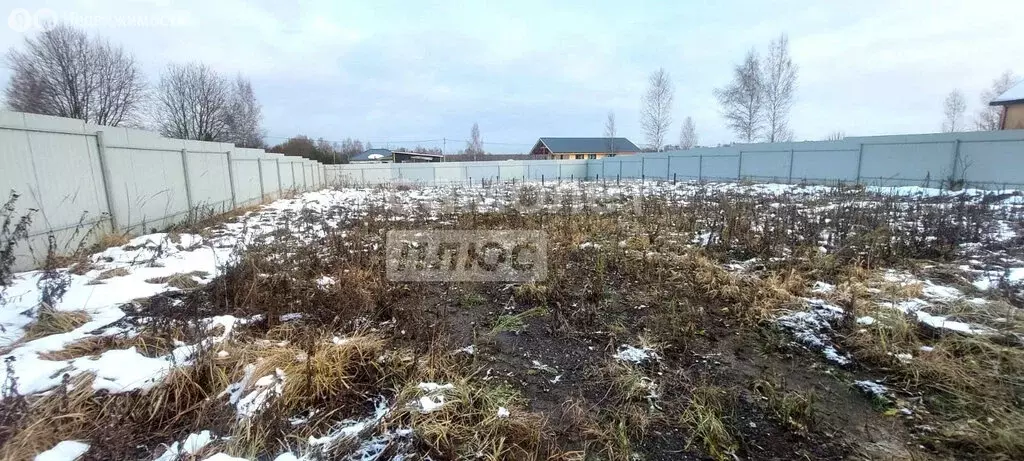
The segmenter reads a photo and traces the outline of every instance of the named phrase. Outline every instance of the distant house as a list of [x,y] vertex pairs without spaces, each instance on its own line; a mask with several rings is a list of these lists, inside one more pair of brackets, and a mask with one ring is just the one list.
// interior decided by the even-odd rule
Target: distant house
[[531,150],[529,155],[550,159],[595,159],[620,155],[634,155],[642,150],[627,139],[619,137],[613,138],[596,137],[590,138],[560,137],[541,137]]
[[365,151],[349,159],[350,163],[405,163],[428,162],[442,162],[444,157],[440,154],[394,151],[387,149],[379,148]]
[[379,148],[377,149],[369,149],[348,159],[350,163],[390,163],[394,160],[392,150]]
[[444,158],[442,154],[425,153],[417,152],[410,152],[394,151],[393,153],[394,163],[408,163],[431,162],[442,162]]
[[992,106],[1002,106],[1003,110],[1000,120],[1000,130],[1017,129],[1024,129],[1024,81],[1021,81],[989,103]]

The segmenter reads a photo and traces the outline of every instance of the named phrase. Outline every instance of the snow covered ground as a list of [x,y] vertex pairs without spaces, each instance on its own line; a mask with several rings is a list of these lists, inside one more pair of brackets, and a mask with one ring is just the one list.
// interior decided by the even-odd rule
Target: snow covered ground
[[[743,194],[808,201],[808,213],[827,205],[834,188],[823,186],[718,183],[706,184],[625,182],[619,185],[569,182],[559,184],[482,187],[448,186],[399,189],[370,188],[317,191],[274,202],[232,223],[225,224],[209,235],[156,233],[133,238],[128,244],[98,252],[89,258],[90,270],[82,274],[58,271],[70,281],[65,294],[51,308],[60,312],[83,312],[88,319],[72,331],[23,340],[39,313],[44,275],[40,270],[16,274],[14,284],[4,288],[5,305],[0,308],[0,345],[7,368],[0,368],[0,383],[16,378],[18,394],[29,395],[50,392],[67,378],[92,373],[94,390],[116,393],[152,390],[175,368],[189,365],[197,348],[231,339],[233,329],[255,319],[220,316],[200,320],[211,333],[198,344],[181,344],[165,356],[149,357],[134,348],[108,350],[96,356],[60,360],[44,357],[85,339],[116,335],[130,337],[137,333],[131,325],[120,322],[126,315],[122,307],[141,299],[181,290],[170,280],[183,277],[201,287],[216,279],[254,239],[269,236],[295,217],[305,214],[319,216],[319,225],[343,229],[369,213],[388,213],[394,221],[408,219],[443,220],[448,212],[473,209],[479,212],[512,208],[527,212],[560,212],[568,199],[575,208],[592,207],[598,211],[638,205],[637,197],[656,196],[682,202],[705,200],[711,194]],[[921,284],[921,296],[879,302],[880,306],[902,312],[931,327],[966,334],[991,334],[994,326],[957,320],[939,310],[962,301],[984,306],[986,299],[941,283],[904,272],[891,271],[882,275],[885,282],[898,285]],[[833,364],[848,365],[852,359],[836,348],[829,336],[832,326],[844,316],[843,309],[822,298],[806,298],[806,308],[783,313],[777,320],[803,345],[822,352]],[[1024,263],[1015,257],[968,245],[962,251],[980,258],[959,267],[977,290],[1019,289],[1024,279]],[[225,390],[225,404],[233,406],[240,418],[253,417],[280,389],[288,378],[281,370],[269,376],[254,376],[251,369],[244,379]],[[306,451],[286,452],[275,458],[279,461],[305,459],[342,438],[357,438],[402,402],[381,401],[367,418],[340,422],[329,434],[309,438]],[[984,243],[1008,242],[1018,237],[1019,222],[1014,221],[1024,207],[1024,195],[1005,193],[994,199],[1007,218],[996,220]],[[987,192],[972,190],[954,192],[916,187],[868,188],[869,193],[901,197],[907,201],[963,198],[974,201],[986,199]],[[159,461],[193,455],[225,435],[203,431],[169,443]],[[352,459],[374,459],[386,443],[411,436],[407,429],[396,428],[384,435],[360,441]],[[422,395],[413,404],[426,414],[444,405],[451,384],[421,383]],[[89,448],[86,442],[67,440],[35,458],[45,460],[77,459]],[[623,345],[614,357],[624,361],[639,362],[658,357],[651,348]],[[827,296],[835,287],[822,281],[809,288],[815,295]],[[326,229],[294,233],[301,240],[325,233]],[[584,242],[579,248],[600,250],[598,243]],[[213,454],[205,459],[234,460],[226,454]],[[856,323],[867,326],[876,320],[861,316]],[[729,265],[732,270],[746,270],[743,261]],[[708,245],[707,239],[695,238],[695,245]],[[509,410],[501,408],[497,416],[506,418]],[[330,285],[334,281],[325,275],[321,283]],[[1001,265],[994,268],[992,260],[999,259]]]

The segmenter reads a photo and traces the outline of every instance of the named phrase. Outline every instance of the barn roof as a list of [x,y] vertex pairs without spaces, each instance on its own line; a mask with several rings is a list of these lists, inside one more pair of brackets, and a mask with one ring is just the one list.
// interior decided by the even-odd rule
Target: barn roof
[[604,153],[627,152],[639,152],[640,148],[627,139],[620,137],[611,138],[601,137],[541,137],[533,149],[542,144],[548,148],[552,153]]

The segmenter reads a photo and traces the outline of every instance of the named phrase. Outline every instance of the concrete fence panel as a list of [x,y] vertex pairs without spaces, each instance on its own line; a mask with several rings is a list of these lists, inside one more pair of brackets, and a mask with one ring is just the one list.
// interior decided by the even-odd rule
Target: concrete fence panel
[[987,142],[964,142],[960,143],[959,156],[955,173],[969,184],[974,184],[984,188],[997,189],[1024,182],[1021,177],[1024,171],[1024,143],[1013,141],[991,141]]
[[422,164],[411,163],[407,164],[401,164],[395,165],[395,171],[398,176],[397,179],[419,183],[424,183],[429,184],[435,181],[435,174],[436,169],[427,164]]
[[811,183],[830,181],[857,181],[857,173],[859,161],[859,150],[839,150],[831,151],[794,149],[793,153],[792,182],[813,182]]
[[232,209],[232,192],[230,183],[224,179],[229,177],[228,156],[226,152],[197,152],[187,151],[188,163],[187,174],[189,178],[188,184],[192,200],[192,206],[199,206],[214,212],[223,212]]
[[504,162],[500,162],[499,169],[499,177],[503,180],[508,180],[523,181],[526,176],[526,166],[524,162],[514,161],[506,161]]
[[528,179],[536,181],[547,181],[556,180],[559,175],[559,163],[555,162],[533,161],[529,161],[526,166]]
[[784,151],[743,151],[742,160],[740,163],[740,177],[761,180],[788,181],[790,169],[791,151],[788,150]]
[[706,180],[735,180],[739,178],[740,156],[737,152],[737,154],[726,156],[704,156],[702,163],[702,177]]
[[878,144],[864,144],[861,162],[861,179],[877,185],[890,186],[917,185],[938,187],[943,180],[951,175],[951,168],[956,148],[956,142],[937,142],[935,143],[923,143],[901,144],[892,143]]
[[379,184],[385,184],[392,181],[392,176],[391,165],[387,165],[379,168],[366,168],[362,169],[362,182],[370,185]]
[[687,155],[670,155],[670,167],[667,176],[678,180],[695,180],[700,179],[700,167],[701,159],[699,156]]
[[459,163],[442,163],[438,164],[434,164],[433,169],[435,173],[435,182],[440,184],[451,183],[459,183],[463,182],[466,176],[463,166]]
[[235,195],[238,206],[245,206],[261,202],[263,194],[261,180],[262,182],[262,175],[260,169],[260,161],[257,157],[256,159],[241,159],[233,160],[234,171],[235,175]]
[[185,168],[186,157],[181,150],[176,151],[158,150],[136,151],[130,149],[107,147],[105,153],[110,175],[108,179],[112,199],[113,213],[119,228],[132,233],[142,233],[166,227],[183,218],[193,205],[189,199],[190,189],[186,183]]
[[666,180],[670,179],[670,162],[668,154],[654,154],[642,157],[642,173],[644,178]]

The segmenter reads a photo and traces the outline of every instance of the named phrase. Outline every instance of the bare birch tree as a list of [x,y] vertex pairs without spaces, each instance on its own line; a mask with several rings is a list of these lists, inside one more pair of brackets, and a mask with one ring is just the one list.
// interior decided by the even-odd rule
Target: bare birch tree
[[232,84],[230,100],[226,113],[229,136],[228,141],[233,143],[240,147],[259,148],[264,146],[264,131],[262,127],[262,107],[256,98],[250,81],[242,75],[238,75]]
[[1000,129],[1000,121],[1003,107],[991,106],[988,104],[994,99],[1011,88],[1018,81],[1018,77],[1011,71],[1007,70],[998,78],[994,80],[990,88],[982,92],[980,97],[982,106],[977,113],[975,123],[978,131],[992,131]]
[[135,120],[143,102],[145,93],[145,79],[133,56],[122,48],[98,37],[91,38],[82,30],[63,24],[58,24],[48,28],[36,36],[26,38],[23,50],[11,49],[6,58],[6,63],[13,72],[5,92],[8,108],[17,111],[81,119],[89,123],[114,126]]
[[613,111],[609,111],[607,115],[605,126],[604,135],[607,140],[609,153],[615,153],[615,142],[614,138],[616,137],[616,124],[615,115]]
[[828,134],[824,141],[839,141],[845,139],[845,132],[840,130],[836,130]]
[[473,156],[474,160],[476,160],[478,156],[484,153],[482,140],[478,124],[475,121],[471,129],[471,136],[466,148],[465,153]]
[[609,111],[607,115],[604,132],[604,136],[608,138],[614,138],[616,135],[616,121],[614,112]]
[[743,64],[735,67],[733,80],[727,86],[714,91],[715,95],[719,101],[723,115],[726,119],[730,128],[745,142],[752,142],[762,130],[763,124],[763,92],[761,88],[762,84],[760,77],[760,61],[756,51],[752,49],[748,53]]
[[942,132],[955,132],[963,130],[963,117],[967,108],[964,94],[959,90],[953,90],[947,96],[944,102],[944,120],[942,126]]
[[768,142],[779,142],[792,140],[792,131],[788,125],[789,113],[794,102],[798,69],[790,57],[788,43],[788,36],[784,34],[771,42],[769,52],[765,59],[761,77],[765,118],[765,126],[764,139]]
[[210,141],[229,141],[230,133],[227,114],[230,109],[232,86],[226,79],[204,64],[198,62],[181,65],[170,64],[161,77],[157,93],[158,104],[157,111],[159,130],[164,136],[183,139]]
[[659,151],[663,148],[668,130],[671,125],[671,110],[674,97],[674,91],[669,74],[661,67],[650,75],[648,88],[642,100],[641,117],[641,125],[645,133],[649,147]]
[[696,132],[695,125],[691,117],[687,116],[684,122],[681,129],[679,148],[685,150],[692,149],[698,142],[698,137]]

